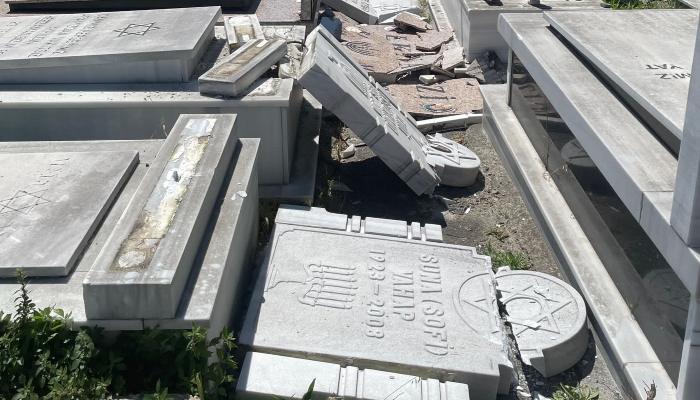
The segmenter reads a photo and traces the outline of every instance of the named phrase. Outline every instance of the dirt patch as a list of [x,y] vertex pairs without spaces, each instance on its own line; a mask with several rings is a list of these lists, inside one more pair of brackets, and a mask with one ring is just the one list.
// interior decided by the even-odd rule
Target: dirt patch
[[[323,120],[317,185],[320,193],[314,204],[342,214],[395,219],[413,222],[438,224],[442,226],[445,243],[476,247],[479,253],[486,254],[489,250],[500,254],[509,253],[522,259],[521,267],[549,274],[561,278],[557,265],[518,192],[481,126],[473,125],[464,130],[443,133],[448,137],[468,147],[480,157],[482,164],[476,184],[466,188],[438,187],[433,196],[417,196],[381,160],[335,117],[331,116]],[[517,356],[516,365],[519,389],[514,388],[509,395],[499,396],[499,400],[532,399],[535,392],[550,399],[560,384],[588,386],[600,392],[599,400],[617,400],[623,398],[592,338],[585,357],[572,368],[553,377],[545,378],[531,367],[523,366]],[[350,143],[355,145],[355,155],[341,161],[340,154]],[[517,349],[510,335],[513,352],[517,355]]]

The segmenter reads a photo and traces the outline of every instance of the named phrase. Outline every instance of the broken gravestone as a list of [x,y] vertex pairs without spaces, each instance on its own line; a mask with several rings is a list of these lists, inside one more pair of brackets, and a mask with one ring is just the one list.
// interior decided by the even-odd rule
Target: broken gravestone
[[476,79],[469,78],[455,79],[429,85],[419,84],[415,85],[405,84],[388,85],[387,88],[393,97],[397,99],[406,111],[414,116],[433,118],[462,114],[479,113],[483,111],[483,103]]
[[234,51],[250,40],[257,39],[265,39],[263,32],[257,17],[255,14],[246,14],[240,15],[228,16],[224,18],[224,22],[225,30],[230,51]]
[[[411,375],[468,384],[470,396],[476,399],[494,399],[497,393],[508,393],[513,374],[504,327],[498,311],[494,277],[488,257],[477,255],[474,248],[423,241],[422,227],[400,221],[352,218],[317,209],[283,206],[277,216],[267,256],[258,279],[239,342],[254,351],[335,363],[341,365]],[[362,250],[350,252],[336,250],[349,247]]]
[[500,301],[507,313],[507,320],[511,325],[514,337],[524,363],[535,368],[545,377],[550,377],[566,370],[578,362],[586,352],[588,344],[588,331],[586,319],[586,305],[580,294],[568,284],[549,275],[533,271],[514,271],[504,268],[497,273],[496,278]]

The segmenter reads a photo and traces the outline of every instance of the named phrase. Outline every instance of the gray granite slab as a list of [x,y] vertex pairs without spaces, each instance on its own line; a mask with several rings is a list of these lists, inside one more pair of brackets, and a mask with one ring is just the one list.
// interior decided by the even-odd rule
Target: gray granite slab
[[200,93],[227,96],[236,96],[241,93],[273,66],[287,53],[286,41],[279,39],[268,40],[264,39],[254,39],[248,41],[234,52],[198,78]]
[[21,267],[30,276],[65,276],[70,272],[85,246],[120,190],[138,163],[138,153],[131,151],[102,151],[77,153],[47,152],[12,154],[0,153],[0,237],[0,277],[11,277],[16,269]]
[[[362,369],[376,369],[468,384],[472,398],[494,399],[497,393],[507,393],[513,376],[503,324],[498,313],[493,276],[489,259],[476,253],[472,248],[394,237],[288,224],[281,219],[276,221],[271,243],[257,282],[239,342],[258,352],[300,357],[352,366]],[[299,209],[286,211],[285,221],[292,212],[299,221],[307,216],[322,219],[323,213]],[[350,247],[361,251],[318,251]],[[336,217],[339,228],[346,219],[345,215]]]
[[422,147],[426,142],[424,137],[391,97],[386,90],[371,79],[366,71],[342,51],[342,46],[322,27],[319,27],[307,36],[306,50],[298,80],[302,85],[328,109],[337,116],[375,152],[416,194],[431,193],[440,180],[436,173],[428,164],[422,152]]
[[619,13],[586,11],[543,13],[546,21],[611,80],[655,118],[680,139],[682,134],[699,13],[697,10],[641,10]]
[[437,380],[370,369],[361,370],[353,366],[342,367],[336,364],[253,352],[249,352],[245,358],[237,384],[237,397],[243,399],[256,399],[277,397],[287,399],[301,399],[308,389],[308,383],[315,380],[314,395],[318,396],[362,400],[470,400],[468,385],[452,382],[441,382]]
[[87,318],[94,319],[174,318],[194,260],[231,158],[235,142],[238,138],[234,115],[183,115],[178,121],[155,161],[150,167],[138,190],[91,269],[83,284],[83,293]]
[[249,40],[256,39],[265,39],[263,32],[257,17],[255,14],[245,14],[243,15],[226,16],[224,19],[224,23],[228,44],[231,51],[236,50]]
[[89,14],[64,14],[7,18],[0,19],[0,83],[120,83],[143,82],[186,82],[214,36],[214,26],[221,12],[219,6],[198,8],[142,11],[108,12]]

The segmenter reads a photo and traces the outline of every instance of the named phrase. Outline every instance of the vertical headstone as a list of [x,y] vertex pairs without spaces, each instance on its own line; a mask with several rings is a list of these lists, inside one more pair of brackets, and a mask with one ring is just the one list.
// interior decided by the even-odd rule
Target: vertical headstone
[[11,84],[34,83],[129,83],[152,82],[186,82],[213,38],[215,24],[221,12],[220,7],[195,8],[97,13],[91,14],[67,14],[5,18],[0,19],[0,83]]
[[83,283],[83,293],[87,319],[174,318],[178,305],[225,174],[238,136],[235,126],[236,115],[217,115],[184,115],[179,118],[155,161],[151,164],[134,197],[120,219]]
[[138,162],[138,153],[131,151],[94,151],[70,153],[28,153],[16,154],[0,153],[0,236],[0,277],[12,277],[16,269],[21,267],[29,276],[65,276],[69,273],[123,185],[127,180]]

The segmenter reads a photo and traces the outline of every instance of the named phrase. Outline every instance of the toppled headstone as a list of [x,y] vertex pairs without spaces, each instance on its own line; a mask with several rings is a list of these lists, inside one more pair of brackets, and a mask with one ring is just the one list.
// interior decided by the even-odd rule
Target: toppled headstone
[[322,27],[317,27],[308,37],[306,43],[307,51],[304,56],[298,81],[328,109],[344,122],[353,132],[372,148],[375,154],[385,162],[416,194],[431,193],[439,182],[439,178],[428,164],[422,152],[422,147],[426,142],[424,137],[396,104],[386,90],[375,82],[362,67],[345,53],[342,46]]
[[458,46],[444,52],[442,60],[441,68],[448,71],[452,70],[456,67],[460,67],[465,65],[464,50],[462,47]]
[[430,27],[429,24],[422,19],[417,15],[412,13],[407,12],[403,12],[394,17],[394,24],[401,29],[408,31],[417,31],[424,32],[431,28]]
[[396,75],[392,73],[399,65],[398,59],[392,45],[384,38],[375,33],[362,31],[362,34],[353,35],[354,39],[342,42],[341,44],[353,58],[367,70],[373,78],[380,82],[396,82]]
[[424,151],[430,164],[435,168],[443,184],[458,187],[466,187],[474,184],[477,178],[480,166],[480,160],[476,154],[464,146],[451,140],[444,138],[440,134],[436,134],[433,138],[428,138],[428,145],[424,146]]
[[199,79],[199,93],[228,96],[235,96],[242,92],[274,65],[285,55],[287,49],[286,42],[280,39],[269,40],[261,39],[255,39],[247,42],[241,47],[205,73]]
[[241,15],[228,16],[224,18],[224,23],[227,40],[230,50],[233,51],[239,48],[245,43],[250,40],[257,39],[265,39],[263,32],[257,17],[255,14],[247,14]]
[[0,42],[5,43],[0,51],[0,83],[6,84],[73,83],[131,83],[154,82],[187,82],[214,35],[214,26],[221,12],[220,7],[201,7],[174,9],[96,13],[92,14],[67,14],[14,17],[0,25]]
[[414,116],[427,117],[436,117],[479,112],[483,111],[483,103],[477,81],[471,78],[453,79],[429,85],[419,84],[402,84],[388,85],[387,88],[391,94],[407,112]]
[[[399,221],[382,220],[387,226],[382,235],[367,233],[374,221],[328,213],[323,210],[282,208],[277,217],[271,243],[251,300],[239,342],[253,351],[328,362],[364,369],[377,369],[389,372],[468,384],[470,397],[477,399],[494,399],[497,393],[508,393],[513,376],[504,327],[498,312],[494,276],[488,258],[477,254],[473,248],[412,240],[420,230]],[[350,252],[332,251],[349,247],[360,250]],[[322,340],[308,340],[317,336],[322,332]],[[318,248],[330,249],[319,254]]]
[[288,26],[266,26],[262,28],[265,39],[271,40],[274,39],[281,39],[287,41],[287,51],[286,56],[281,59],[278,64],[279,68],[278,73],[279,78],[292,78],[296,79],[296,76],[301,64],[302,55],[302,48],[305,37],[306,27],[301,25],[292,25]]
[[12,154],[0,152],[0,207],[0,277],[12,277],[18,267],[30,276],[64,276],[69,274],[90,238],[138,162],[138,153],[134,151],[92,151],[94,152],[64,153],[57,152]]
[[469,389],[467,385],[453,382],[443,382],[433,379],[424,379],[420,377],[370,369],[361,370],[353,366],[342,367],[336,364],[254,352],[249,352],[245,358],[237,384],[237,398],[244,399],[276,398],[299,399],[307,392],[309,382],[315,381],[314,395],[330,398],[373,400],[402,399],[425,400],[469,400]]
[[580,294],[568,284],[552,276],[534,271],[512,271],[504,268],[497,273],[496,278],[500,301],[507,311],[507,320],[510,324],[523,361],[536,369],[546,378],[564,371],[578,362],[586,352],[588,344],[588,329],[586,321],[586,305]]
[[141,182],[137,191],[112,232],[83,283],[83,294],[87,319],[117,319],[174,318],[196,255],[234,149],[238,136],[235,126],[236,115],[182,115]]
[[373,25],[377,23],[378,17],[375,10],[372,6],[369,0],[326,0],[322,2],[334,10],[339,11],[349,17],[360,23]]

